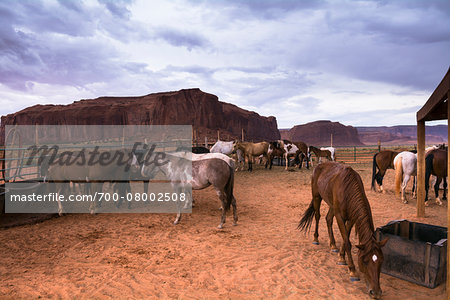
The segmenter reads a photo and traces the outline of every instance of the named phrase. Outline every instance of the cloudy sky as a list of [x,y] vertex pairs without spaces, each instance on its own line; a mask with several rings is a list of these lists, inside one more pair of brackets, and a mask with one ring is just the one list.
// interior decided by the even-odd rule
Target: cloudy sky
[[133,1],[119,0],[76,1],[72,0],[0,0],[0,115],[5,115],[35,104],[66,104],[77,100],[102,96],[130,96],[197,87],[206,92],[217,95],[221,101],[229,102],[266,116],[275,115],[280,129],[312,121],[326,119],[354,126],[415,124],[415,113],[426,101],[450,66],[450,0],[384,1],[216,0]]

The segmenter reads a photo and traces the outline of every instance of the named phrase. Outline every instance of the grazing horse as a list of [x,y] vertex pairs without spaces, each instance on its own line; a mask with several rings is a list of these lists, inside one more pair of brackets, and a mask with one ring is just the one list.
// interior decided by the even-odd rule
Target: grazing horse
[[277,142],[269,142],[268,154],[269,158],[269,169],[272,169],[273,161],[274,158],[276,157],[283,158],[285,152],[283,148],[281,148],[280,144],[277,140]]
[[[384,192],[382,185],[383,178],[385,174],[387,169],[394,169],[394,165],[393,163],[395,156],[400,152],[389,150],[383,150],[373,155],[373,163],[371,187],[372,190],[376,191],[375,185],[375,181],[379,184],[380,192]],[[378,167],[378,172],[377,170]]]
[[233,152],[237,151],[239,149],[243,152],[243,156],[247,158],[249,167],[248,166],[248,171],[252,171],[252,166],[253,158],[261,155],[265,156],[267,160],[265,165],[266,169],[269,163],[269,158],[268,151],[269,143],[267,142],[252,143],[250,142],[236,142],[233,147]]
[[298,164],[300,170],[301,166],[302,168],[303,160],[307,161],[306,162],[306,168],[309,169],[311,155],[308,149],[308,147],[305,143],[301,141],[293,142],[293,144],[295,144],[299,150],[296,155],[294,161],[295,164]]
[[324,157],[325,157],[330,161],[332,161],[332,155],[330,150],[322,150],[318,148],[313,146],[309,146],[308,149],[309,152],[313,152],[316,156],[319,162],[321,162],[321,158]]
[[[401,189],[401,200],[406,204],[408,202],[405,196],[405,190],[408,183],[411,177],[417,176],[417,154],[408,151],[404,151],[396,155],[394,159],[395,181],[395,191],[396,195],[400,195],[400,187]],[[415,189],[413,189],[413,198],[415,194]]]
[[358,263],[360,271],[365,275],[368,284],[370,297],[377,299],[381,297],[381,292],[379,280],[381,265],[383,261],[383,254],[381,249],[387,241],[387,239],[377,243],[374,233],[374,227],[370,205],[366,196],[361,178],[351,167],[335,162],[324,162],[316,167],[313,172],[311,185],[312,189],[312,201],[302,217],[298,226],[299,230],[309,230],[314,216],[316,223],[313,244],[318,244],[318,227],[320,216],[320,207],[323,199],[328,205],[329,209],[326,218],[331,249],[335,251],[336,247],[332,226],[334,216],[335,217],[344,242],[340,251],[340,258],[338,264],[345,264],[345,252],[347,256],[347,261],[352,281],[359,280],[352,257],[351,251],[350,234],[354,224],[359,238],[358,253]]
[[[127,191],[129,187],[129,181],[137,176],[139,169],[138,161],[134,153],[126,149],[119,149],[107,151],[97,152],[99,161],[93,164],[86,163],[85,155],[85,151],[76,151],[59,156],[56,161],[51,164],[46,163],[47,170],[41,172],[45,174],[44,181],[53,182],[55,183],[56,192],[61,193],[69,188],[70,182],[74,182],[85,183],[85,194],[90,193],[94,194],[102,191],[103,183],[108,182],[115,183],[115,191],[119,192],[122,197]],[[100,206],[100,202],[91,201],[90,206],[91,215],[95,213],[96,206]],[[63,214],[63,208],[61,202],[57,199],[59,216]],[[109,161],[105,163],[99,162],[102,157]],[[126,184],[116,185],[118,181]],[[64,164],[70,160],[72,164]],[[143,181],[143,178],[138,179]]]
[[425,205],[428,206],[428,197],[429,183],[430,175],[434,175],[437,177],[436,182],[434,186],[435,191],[436,203],[439,205],[443,205],[439,198],[439,186],[443,178],[444,181],[444,190],[442,199],[445,200],[447,199],[446,193],[447,183],[446,176],[447,178],[447,168],[448,150],[439,149],[435,149],[430,151],[427,155],[425,161],[425,189],[426,193],[425,200]]
[[322,147],[319,149],[323,151],[327,150],[329,151],[331,155],[331,159],[332,161],[336,161],[335,154],[335,148],[333,147]]
[[[173,188],[178,194],[185,193],[187,188],[192,187],[192,190],[200,190],[208,187],[212,185],[220,199],[222,206],[222,212],[221,221],[218,228],[221,229],[226,220],[226,213],[232,205],[234,221],[233,225],[237,225],[238,218],[237,215],[236,200],[233,195],[234,181],[234,161],[224,154],[216,153],[192,155],[192,160],[187,159],[188,156],[173,153],[175,154],[166,154],[166,159],[168,163],[156,166],[155,164],[146,165],[142,165],[141,172],[141,176],[149,178],[153,178],[158,171],[162,171],[169,179]],[[178,224],[181,219],[181,205],[177,201],[178,212],[174,224]]]

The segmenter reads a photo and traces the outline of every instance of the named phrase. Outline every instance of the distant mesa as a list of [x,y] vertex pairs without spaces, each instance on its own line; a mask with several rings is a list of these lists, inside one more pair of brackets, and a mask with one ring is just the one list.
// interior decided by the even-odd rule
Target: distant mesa
[[302,141],[309,145],[322,146],[330,146],[332,138],[333,146],[357,146],[364,145],[359,138],[357,128],[350,126],[346,126],[338,122],[333,122],[326,120],[322,120],[301,125],[297,125],[289,129],[280,129],[281,138],[296,141]]
[[[401,125],[399,126],[393,126],[389,127],[385,126],[379,127],[357,127],[359,136],[362,142],[367,145],[373,145],[378,143],[378,141],[386,145],[394,145],[417,144],[417,126],[413,125]],[[447,125],[436,125],[434,126],[426,126],[426,144],[436,144],[447,143],[448,137]]]
[[205,135],[209,139],[217,139],[217,133],[219,129],[221,139],[228,140],[240,139],[243,130],[247,141],[275,140],[280,138],[275,117],[264,117],[254,112],[245,110],[231,104],[219,101],[218,97],[212,94],[206,93],[197,88],[168,92],[156,93],[138,97],[102,97],[94,99],[76,101],[67,105],[36,105],[12,114],[1,116],[0,141],[3,145],[5,135],[5,125],[32,125],[36,124],[43,125],[192,125],[199,139],[199,143],[204,142]]

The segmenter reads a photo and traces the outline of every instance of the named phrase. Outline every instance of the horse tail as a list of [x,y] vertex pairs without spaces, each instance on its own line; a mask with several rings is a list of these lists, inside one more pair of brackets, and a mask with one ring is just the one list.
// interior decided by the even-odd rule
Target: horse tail
[[395,169],[395,192],[397,196],[400,193],[401,185],[403,177],[403,170],[402,161],[402,157],[399,157],[395,163],[394,167]]
[[425,163],[425,190],[428,191],[429,187],[429,181],[431,174],[433,170],[433,163],[434,155],[435,154],[431,153],[430,154],[426,156]]
[[234,197],[233,193],[234,185],[234,167],[229,166],[231,167],[229,168],[230,172],[230,175],[227,183],[225,186],[226,201],[224,209],[225,209],[225,211],[229,210],[232,203]]
[[303,215],[301,219],[297,228],[298,229],[302,231],[309,231],[313,218],[315,214],[314,204],[314,200],[312,200],[308,208]]
[[372,179],[371,186],[372,190],[375,190],[375,182],[377,170],[376,156],[377,158],[378,153],[376,153],[373,157],[373,162],[372,175]]

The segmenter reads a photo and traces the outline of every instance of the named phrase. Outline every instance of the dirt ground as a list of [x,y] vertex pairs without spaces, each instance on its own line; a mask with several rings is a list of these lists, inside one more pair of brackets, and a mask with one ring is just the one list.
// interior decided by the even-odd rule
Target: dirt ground
[[[220,219],[219,202],[213,188],[193,192],[196,203],[192,214],[185,214],[179,226],[172,225],[175,214],[109,214],[89,215],[71,214],[32,225],[27,225],[0,230],[0,294],[2,299],[35,298],[92,298],[96,299],[117,298],[238,299],[282,298],[295,299],[368,299],[365,281],[350,282],[347,267],[337,265],[337,254],[329,251],[325,220],[327,205],[322,205],[323,212],[320,227],[320,245],[312,245],[312,235],[299,232],[296,228],[301,215],[306,209],[311,199],[310,180],[311,170],[286,172],[282,166],[268,172],[257,165],[254,173],[236,172],[235,188],[239,217],[239,226],[232,226],[231,212],[223,230],[216,229]],[[370,165],[352,165],[362,176],[372,209],[375,227],[381,226],[392,220],[405,219],[447,227],[446,201],[442,208],[434,204],[426,208],[426,218],[416,218],[416,200],[405,205],[393,195],[393,171],[389,170],[385,179],[386,195],[370,191]],[[446,299],[445,285],[429,289],[383,274],[380,281],[384,299]],[[335,232],[339,247],[341,239],[335,224]],[[353,245],[357,241],[352,233]],[[356,259],[356,246],[353,252]]]

